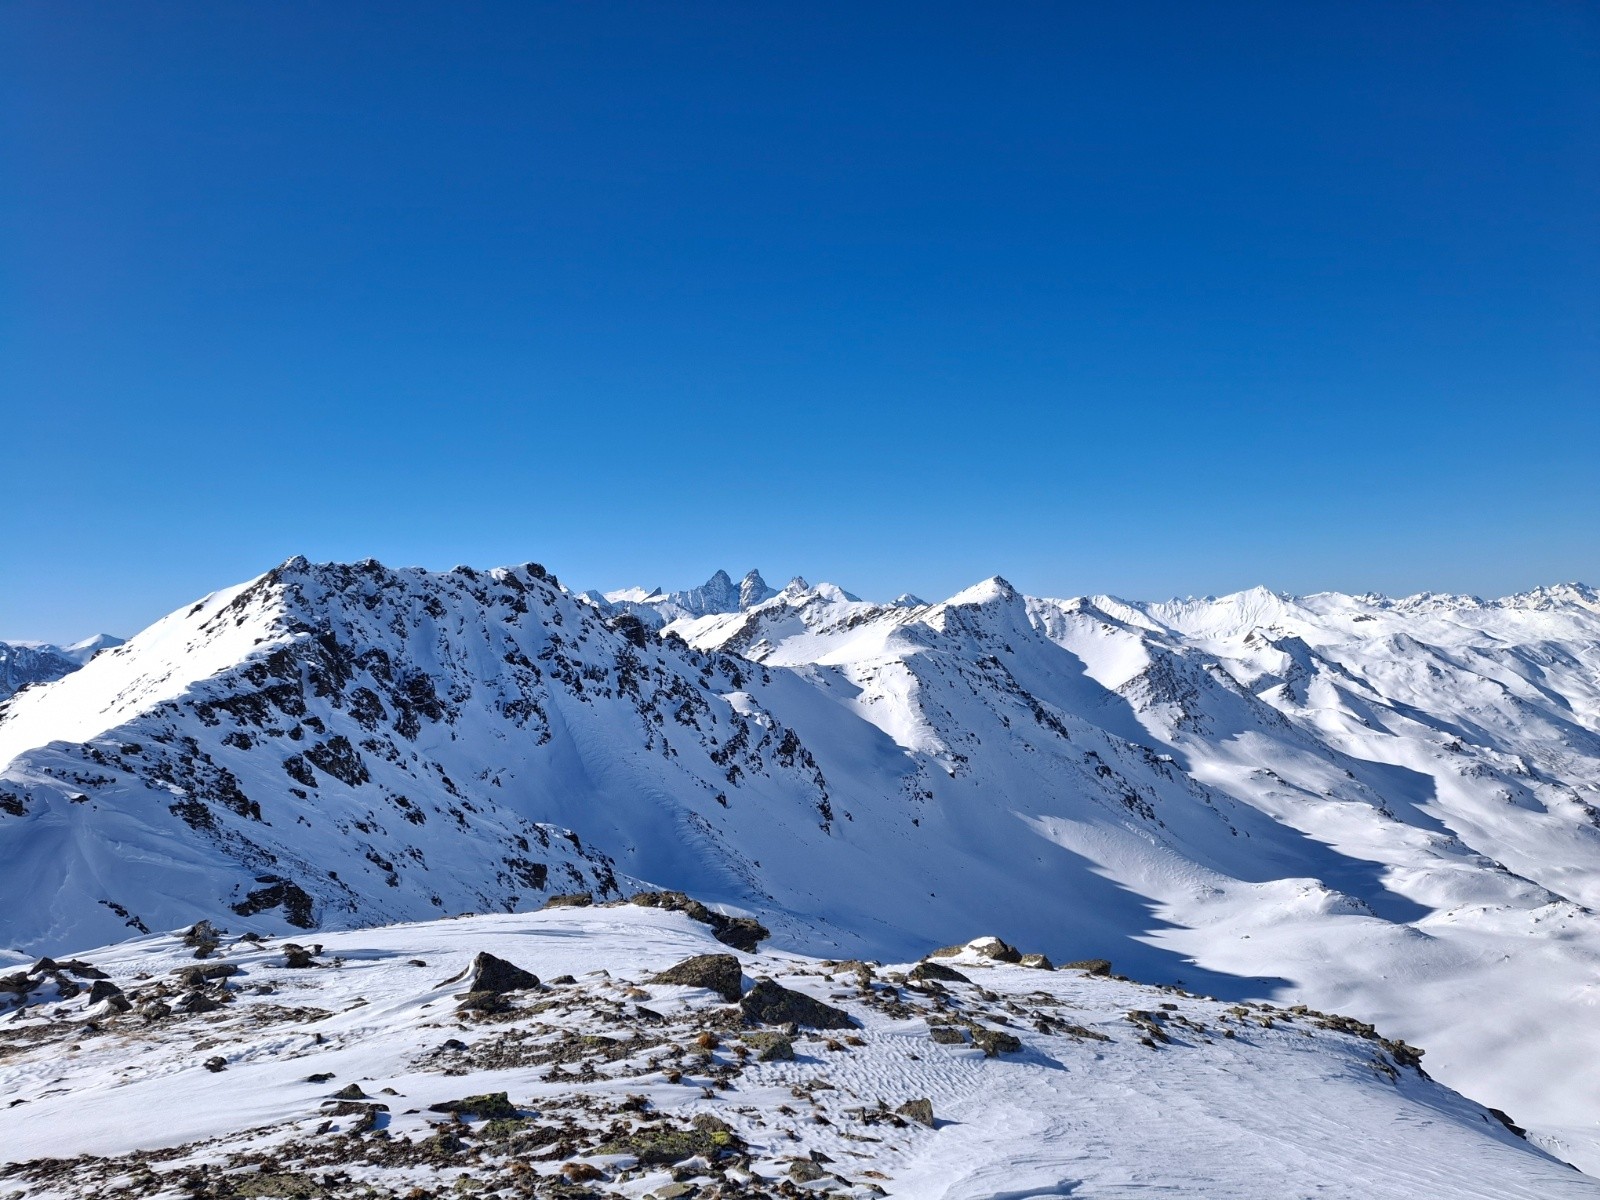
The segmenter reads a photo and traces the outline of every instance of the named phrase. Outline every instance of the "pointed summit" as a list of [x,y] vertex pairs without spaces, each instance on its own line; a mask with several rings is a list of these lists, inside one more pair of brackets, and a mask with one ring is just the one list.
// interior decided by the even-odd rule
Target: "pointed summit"
[[757,569],[752,569],[744,577],[739,586],[739,608],[743,611],[779,594],[767,584]]

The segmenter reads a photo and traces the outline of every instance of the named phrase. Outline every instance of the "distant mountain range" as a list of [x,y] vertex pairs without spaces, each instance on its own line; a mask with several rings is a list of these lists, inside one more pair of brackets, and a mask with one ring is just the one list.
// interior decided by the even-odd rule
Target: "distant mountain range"
[[1513,1114],[1560,1157],[1600,1167],[1600,1104],[1578,1064],[1600,1051],[1600,1028],[1585,1019],[1600,946],[1600,597],[1576,583],[1510,597],[1283,595],[1260,589],[1220,598],[1142,604],[1109,597],[1034,599],[995,577],[939,603],[868,603],[829,583],[771,589],[757,572],[679,592],[573,593],[540,566],[439,573],[291,560],[253,581],[207,596],[51,683],[26,688],[0,706],[0,946],[56,952],[208,919],[278,933],[537,907],[559,892],[621,897],[646,886],[676,888],[762,919],[778,944],[821,954],[909,960],[950,939],[994,932],[1064,960],[1106,957],[1130,975],[1228,999],[1269,998],[1349,1013],[1428,1049],[1427,1067],[1446,1082]]
[[52,681],[77,670],[101,650],[123,644],[124,640],[105,634],[100,634],[65,647],[39,642],[0,642],[0,700],[7,698],[25,686]]

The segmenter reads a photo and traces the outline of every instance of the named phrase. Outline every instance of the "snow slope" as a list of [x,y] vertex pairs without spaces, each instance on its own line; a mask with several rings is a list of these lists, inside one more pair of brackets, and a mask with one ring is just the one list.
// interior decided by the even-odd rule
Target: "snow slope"
[[[1255,1198],[1551,1200],[1600,1196],[1600,1185],[1514,1136],[1494,1115],[1421,1075],[1398,1048],[1321,1014],[1232,1005],[1069,970],[1040,970],[996,962],[971,951],[935,960],[963,978],[918,983],[903,965],[831,964],[780,951],[737,955],[741,991],[769,978],[847,1013],[849,1029],[794,1029],[783,1054],[762,1060],[778,1029],[743,1019],[727,998],[702,988],[652,982],[655,974],[690,956],[729,952],[684,915],[626,905],[442,921],[326,935],[312,966],[289,970],[283,945],[232,939],[203,962],[173,936],[144,937],[85,955],[135,1007],[121,1014],[83,995],[34,1005],[0,1027],[0,1091],[0,1196],[329,1195],[415,1196],[464,1189],[515,1195],[890,1196],[934,1200],[1170,1195]],[[505,1011],[459,1012],[463,975],[479,951],[497,955],[543,979],[542,990],[513,992]],[[507,1116],[455,1118],[433,1107],[504,1092]],[[217,967],[236,972],[197,988],[177,984],[176,972]],[[586,1167],[590,1182],[579,1193],[544,1190]],[[927,1100],[932,1127],[895,1110]]]
[[933,606],[908,596],[884,606],[799,580],[760,601],[688,604],[654,636],[636,598],[575,597],[539,568],[433,573],[295,561],[180,612],[62,681],[16,696],[0,716],[0,860],[7,864],[0,944],[47,952],[244,913],[263,930],[342,929],[463,912],[528,910],[562,890],[622,896],[649,882],[756,913],[789,950],[906,959],[941,941],[993,931],[1064,960],[1106,956],[1128,974],[1230,999],[1271,998],[1350,1014],[1427,1048],[1430,1072],[1476,1099],[1508,1111],[1558,1156],[1600,1171],[1600,1095],[1576,1066],[1600,1052],[1595,1004],[1600,932],[1592,912],[1600,871],[1600,603],[1576,584],[1505,599],[1242,595],[1165,604],[1027,598],[996,578]]

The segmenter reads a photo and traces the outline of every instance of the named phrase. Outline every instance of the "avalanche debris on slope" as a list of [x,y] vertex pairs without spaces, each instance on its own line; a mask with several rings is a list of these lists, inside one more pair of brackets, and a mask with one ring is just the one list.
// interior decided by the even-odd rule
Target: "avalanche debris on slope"
[[[1553,1198],[1600,1195],[1600,1186],[1518,1139],[1501,1119],[1426,1078],[1409,1049],[1353,1021],[1262,1004],[1235,1005],[1067,969],[1050,971],[1002,962],[988,943],[956,948],[938,979],[907,964],[825,961],[775,952],[737,958],[723,992],[665,979],[657,972],[686,957],[728,957],[706,928],[671,912],[628,906],[560,909],[327,935],[313,968],[292,969],[270,939],[229,937],[200,965],[184,940],[159,935],[92,952],[58,970],[105,973],[129,1000],[122,1011],[53,990],[1,1025],[0,1196],[54,1198],[428,1196],[449,1190],[499,1197],[909,1197],[924,1200],[1143,1194],[1147,1192],[1280,1200],[1281,1196]],[[455,992],[471,958],[488,954],[542,978],[490,1011],[459,1010]],[[732,1000],[779,986],[850,1018],[845,1030],[762,1026]]]

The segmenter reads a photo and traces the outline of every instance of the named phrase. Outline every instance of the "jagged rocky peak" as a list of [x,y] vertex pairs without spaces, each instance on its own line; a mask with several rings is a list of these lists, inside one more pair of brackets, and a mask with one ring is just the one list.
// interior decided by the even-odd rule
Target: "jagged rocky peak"
[[780,594],[767,584],[758,570],[752,569],[736,584],[727,572],[719,569],[703,584],[698,587],[668,592],[658,587],[648,592],[638,587],[614,590],[603,594],[591,592],[585,594],[590,601],[611,615],[630,614],[657,628],[675,620],[743,612]]
[[752,569],[744,577],[739,586],[738,605],[741,610],[750,608],[771,598],[777,594],[776,590],[768,586],[757,569]]

